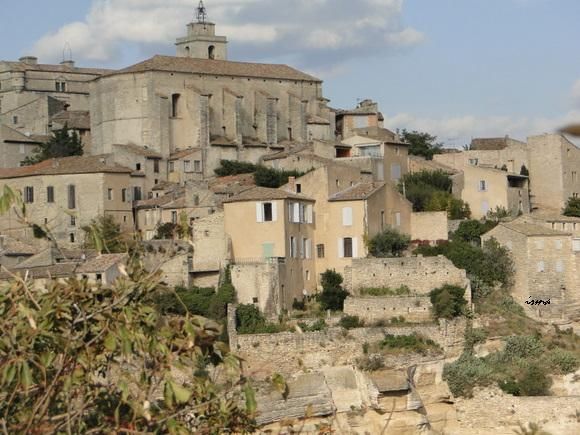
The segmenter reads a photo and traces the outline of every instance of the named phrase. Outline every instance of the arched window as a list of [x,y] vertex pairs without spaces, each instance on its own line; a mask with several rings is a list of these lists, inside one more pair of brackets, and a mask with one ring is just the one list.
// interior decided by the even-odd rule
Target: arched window
[[188,46],[185,47],[186,57],[191,57],[190,51],[190,47]]
[[215,59],[215,46],[211,45],[208,48],[208,59]]
[[179,115],[179,104],[180,94],[172,94],[171,97],[171,117],[176,119]]

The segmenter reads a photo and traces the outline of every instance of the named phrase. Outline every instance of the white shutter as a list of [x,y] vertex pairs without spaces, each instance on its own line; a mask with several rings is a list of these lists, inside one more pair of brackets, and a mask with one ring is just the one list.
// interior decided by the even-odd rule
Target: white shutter
[[264,222],[263,209],[262,203],[256,203],[256,221],[259,223]]
[[312,224],[313,222],[313,207],[310,203],[307,207],[306,212],[307,219],[307,223]]
[[276,202],[272,202],[272,221],[275,222],[277,221],[277,204]]
[[344,258],[344,243],[342,238],[339,238],[338,241],[338,257],[340,258]]
[[291,202],[289,203],[288,204],[288,222],[292,222],[293,220],[293,203]]
[[580,250],[580,239],[574,239],[573,242],[573,251],[575,252],[579,252]]
[[308,260],[309,259],[313,256],[312,255],[311,249],[312,251],[311,241],[310,239],[306,239],[306,251],[305,256]]
[[342,210],[342,216],[343,226],[352,226],[353,215],[351,207],[344,207]]
[[358,239],[355,237],[353,237],[352,240],[352,257],[354,258],[358,258]]
[[292,241],[293,257],[296,258],[298,257],[298,252],[297,239],[296,237],[292,237]]
[[396,226],[401,226],[401,213],[397,212],[395,215],[396,221]]
[[300,221],[300,204],[298,203],[294,203],[293,212],[293,218],[292,222],[297,223],[301,222]]

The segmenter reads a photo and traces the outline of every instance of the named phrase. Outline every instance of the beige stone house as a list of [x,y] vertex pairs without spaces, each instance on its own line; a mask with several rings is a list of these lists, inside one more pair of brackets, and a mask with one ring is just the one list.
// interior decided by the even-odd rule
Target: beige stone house
[[239,303],[256,303],[264,312],[279,312],[283,309],[290,309],[294,299],[302,299],[304,294],[312,294],[316,290],[314,236],[314,200],[304,196],[279,189],[253,187],[229,199],[224,202],[225,224],[225,232],[230,241],[231,246],[232,278],[238,292]]
[[[28,221],[49,228],[56,242],[63,246],[80,246],[84,241],[84,233],[82,227],[89,224],[96,217],[110,214],[125,232],[132,232],[134,227],[132,205],[129,193],[141,183],[141,179],[133,177],[131,169],[115,164],[106,156],[77,157],[64,158],[47,160],[36,165],[18,168],[0,170],[0,185],[7,185],[21,194],[26,207]],[[33,241],[32,230],[23,223],[15,211],[11,209],[9,213],[0,216],[0,232],[22,240]]]
[[5,125],[0,125],[0,168],[12,168],[19,167],[22,161],[28,156],[30,156],[39,145],[47,140],[47,136],[29,135],[24,134]]
[[39,248],[5,235],[0,235],[0,266],[9,269],[13,268],[25,260],[36,254],[37,254]]
[[63,128],[66,126],[69,130],[73,130],[78,133],[80,139],[83,146],[84,154],[91,154],[91,144],[90,121],[90,114],[88,110],[62,110],[51,117],[49,126],[52,131],[58,130]]
[[[510,250],[515,264],[515,280],[513,295],[517,302],[521,304],[532,317],[551,321],[580,319],[580,238],[576,238],[571,232],[552,229],[527,216],[523,216],[513,221],[501,223],[495,228],[483,236],[483,241],[493,238]],[[525,304],[532,300],[550,301],[550,304]]]
[[355,135],[357,129],[372,128],[383,128],[384,118],[380,112],[377,103],[371,100],[367,99],[357,104],[357,108],[346,110],[336,110],[336,133],[338,138],[345,139]]

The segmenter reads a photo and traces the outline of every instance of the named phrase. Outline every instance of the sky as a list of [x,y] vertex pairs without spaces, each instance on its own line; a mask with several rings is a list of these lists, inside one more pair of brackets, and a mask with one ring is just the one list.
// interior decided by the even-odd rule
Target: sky
[[[387,128],[428,131],[448,146],[460,147],[470,142],[471,138],[509,135],[520,139],[554,130],[568,123],[580,120],[580,0],[204,0],[210,21],[217,23],[217,33],[229,37],[229,60],[285,63],[324,79],[324,94],[335,108],[352,108],[361,100],[369,98],[379,102]],[[72,51],[72,56],[79,66],[125,67],[157,54],[174,54],[174,39],[185,34],[185,25],[193,19],[196,0],[33,0],[0,1],[0,60],[14,60],[24,55],[36,55],[42,63],[59,62]]]

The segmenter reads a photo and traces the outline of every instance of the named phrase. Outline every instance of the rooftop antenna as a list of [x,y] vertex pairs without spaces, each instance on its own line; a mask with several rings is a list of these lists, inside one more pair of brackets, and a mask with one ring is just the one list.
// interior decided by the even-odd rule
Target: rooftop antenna
[[196,14],[197,22],[201,24],[206,24],[207,16],[207,12],[203,2],[203,0],[200,0],[199,5],[198,5]]
[[63,56],[62,61],[64,62],[68,61],[72,61],[73,57],[72,56],[72,49],[68,41],[66,41],[63,50]]

